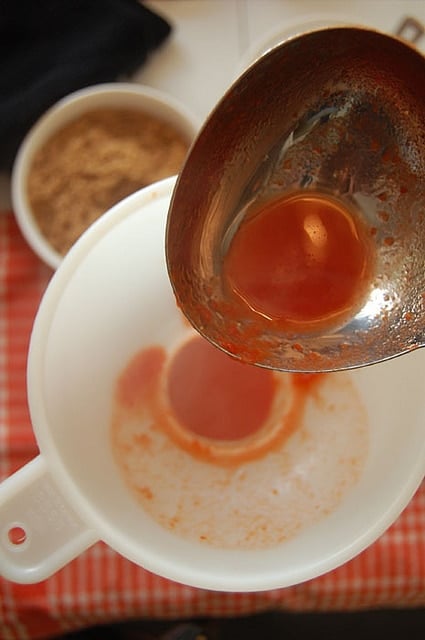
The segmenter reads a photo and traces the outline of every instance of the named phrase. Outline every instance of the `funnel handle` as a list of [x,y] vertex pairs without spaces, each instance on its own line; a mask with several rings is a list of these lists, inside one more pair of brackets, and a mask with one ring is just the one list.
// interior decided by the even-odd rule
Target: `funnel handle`
[[0,484],[0,574],[5,578],[18,583],[34,583],[46,579],[98,540],[96,532],[85,524],[70,505],[55,481],[42,455],[38,456]]

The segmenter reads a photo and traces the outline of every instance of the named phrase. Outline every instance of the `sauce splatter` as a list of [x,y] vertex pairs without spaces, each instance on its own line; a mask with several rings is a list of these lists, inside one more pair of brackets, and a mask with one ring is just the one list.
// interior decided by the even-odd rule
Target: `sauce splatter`
[[284,331],[306,332],[341,323],[356,312],[363,300],[370,284],[373,262],[372,245],[365,228],[351,211],[334,198],[310,191],[293,193],[272,201],[249,214],[242,222],[231,242],[223,262],[223,278],[228,294],[235,299],[244,312],[272,322]]
[[119,378],[116,393],[118,403],[128,409],[137,408],[139,405],[150,401],[165,360],[165,353],[163,349],[156,347],[151,347],[137,354],[130,362]]
[[[291,375],[253,367],[236,362],[207,343],[191,330],[189,336],[170,351],[155,345],[143,349],[132,358],[117,379],[111,430],[112,447],[118,465],[130,489],[141,506],[158,524],[184,538],[212,546],[247,549],[266,548],[281,543],[334,510],[342,497],[356,481],[362,469],[367,448],[367,419],[349,375]],[[220,405],[216,414],[213,407],[216,402]]]

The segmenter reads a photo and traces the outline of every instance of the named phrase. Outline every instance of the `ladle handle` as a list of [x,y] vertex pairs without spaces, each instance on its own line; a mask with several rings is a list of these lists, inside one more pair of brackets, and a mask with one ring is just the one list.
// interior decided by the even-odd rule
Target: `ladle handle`
[[72,508],[55,481],[45,462],[44,457],[40,455],[2,482],[0,486],[0,574],[7,579],[20,583],[34,583],[46,579],[98,540],[96,533],[85,524]]

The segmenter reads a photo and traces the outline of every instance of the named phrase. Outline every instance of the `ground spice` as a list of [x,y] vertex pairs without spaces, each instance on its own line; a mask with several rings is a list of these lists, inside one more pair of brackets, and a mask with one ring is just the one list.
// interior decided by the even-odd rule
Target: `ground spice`
[[36,153],[28,175],[27,193],[30,207],[41,231],[56,251],[64,255],[83,232],[103,213],[126,196],[147,185],[179,172],[189,147],[189,142],[173,126],[158,118],[141,111],[110,108],[102,108],[85,113],[56,132]]

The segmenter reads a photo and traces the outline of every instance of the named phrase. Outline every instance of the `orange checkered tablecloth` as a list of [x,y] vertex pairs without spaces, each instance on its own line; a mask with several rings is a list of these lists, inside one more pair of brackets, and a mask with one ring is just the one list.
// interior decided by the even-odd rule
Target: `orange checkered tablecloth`
[[[383,607],[416,607],[425,605],[425,487],[424,483],[399,519],[375,544],[347,564],[321,577],[290,588],[247,594],[212,592],[186,587],[155,576],[124,559],[102,543],[98,543],[49,579],[34,585],[18,585],[0,578],[0,639],[5,640],[44,638],[95,624],[139,618],[167,619],[239,615],[278,609],[297,611],[344,611]],[[31,328],[38,304],[52,274],[28,248],[17,227],[12,212],[0,213],[0,479],[5,478],[36,455],[37,447],[31,427],[26,400],[26,356]]]

